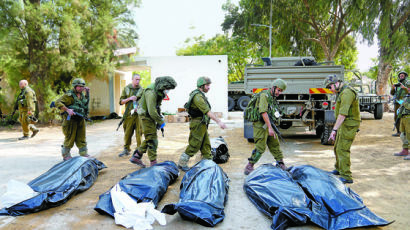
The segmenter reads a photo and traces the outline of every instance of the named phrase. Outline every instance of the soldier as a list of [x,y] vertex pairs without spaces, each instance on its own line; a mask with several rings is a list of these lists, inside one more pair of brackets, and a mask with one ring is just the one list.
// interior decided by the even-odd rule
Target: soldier
[[[56,101],[56,107],[63,111],[63,117],[62,130],[65,137],[64,142],[62,146],[62,155],[64,161],[68,160],[72,158],[70,152],[71,149],[75,143],[79,150],[79,154],[85,157],[89,157],[88,152],[86,138],[86,122],[85,120],[88,115],[89,93],[89,88],[85,86],[85,81],[81,78],[77,78],[73,80],[72,85],[73,89],[72,89],[67,92]],[[83,93],[84,89],[86,92],[85,96]]]
[[[393,95],[394,109],[394,121],[396,121],[397,117],[397,110],[398,110],[400,106],[399,101],[403,99],[404,97],[408,92],[407,88],[404,85],[407,81],[408,74],[406,72],[402,71],[400,73],[399,71],[398,78],[399,82],[393,85],[393,87],[391,89],[390,94]],[[391,136],[400,136],[400,122],[395,123],[397,124],[396,127],[397,133],[396,133]]]
[[276,161],[276,165],[282,169],[286,171],[286,166],[283,160],[283,154],[280,148],[280,144],[279,139],[272,127],[269,117],[270,114],[272,118],[279,119],[280,115],[279,114],[279,105],[276,98],[288,87],[285,81],[281,79],[276,79],[273,83],[271,89],[265,90],[261,92],[257,101],[254,109],[258,111],[258,115],[259,119],[253,122],[253,133],[255,144],[255,148],[252,152],[251,157],[247,159],[249,161],[245,168],[244,173],[246,176],[254,170],[254,164],[258,162],[262,155],[265,151],[267,145],[271,153]]
[[18,83],[21,90],[20,94],[18,96],[17,100],[19,115],[19,122],[21,123],[23,131],[23,136],[17,139],[20,140],[25,140],[29,139],[29,130],[33,131],[31,137],[34,137],[40,130],[33,125],[38,121],[34,116],[37,101],[35,92],[28,85],[27,80],[22,80]]
[[[398,102],[402,104],[401,105],[398,110],[397,119],[399,120],[400,124],[399,123],[401,135],[400,136],[402,143],[402,151],[397,153],[394,153],[394,156],[405,156],[404,160],[410,160],[409,151],[408,151],[410,135],[410,94],[407,94],[403,99],[403,100]],[[402,84],[403,88],[404,86],[409,93],[410,91],[410,81],[404,81]]]
[[335,169],[331,173],[336,175],[340,175],[340,180],[344,183],[353,183],[352,174],[350,170],[350,149],[360,125],[361,120],[360,115],[359,100],[357,91],[340,80],[338,79],[336,75],[331,75],[326,78],[324,83],[325,87],[331,90],[332,92],[337,94],[335,110],[335,115],[336,121],[329,138],[329,140],[335,140],[334,151],[336,158]]
[[157,150],[158,142],[157,129],[164,129],[165,123],[161,114],[160,108],[162,101],[168,93],[168,91],[175,88],[177,84],[173,78],[169,76],[163,76],[155,79],[155,83],[150,84],[142,93],[141,99],[139,101],[139,105],[137,110],[139,115],[143,133],[145,139],[141,145],[135,149],[133,155],[130,159],[130,162],[141,166],[145,167],[141,159],[144,153],[148,151],[148,155],[150,162],[151,167],[157,163]]
[[191,116],[190,127],[189,144],[186,149],[184,153],[181,154],[179,162],[178,167],[185,172],[189,170],[187,164],[190,158],[196,154],[200,149],[202,158],[212,160],[211,147],[209,136],[207,131],[210,119],[214,120],[220,127],[220,128],[225,129],[226,125],[217,118],[211,110],[211,107],[205,95],[210,89],[211,80],[207,77],[200,77],[197,81],[197,89],[193,90],[190,94],[189,100],[184,107],[188,110],[188,114]]
[[137,147],[141,146],[141,134],[142,136],[141,130],[138,113],[137,112],[138,103],[137,102],[137,95],[142,89],[139,84],[141,78],[139,74],[134,74],[132,78],[132,83],[126,86],[123,90],[120,99],[120,105],[126,104],[126,109],[123,115],[124,119],[123,125],[124,133],[124,150],[117,156],[121,157],[130,154],[130,150],[131,140],[135,132]]

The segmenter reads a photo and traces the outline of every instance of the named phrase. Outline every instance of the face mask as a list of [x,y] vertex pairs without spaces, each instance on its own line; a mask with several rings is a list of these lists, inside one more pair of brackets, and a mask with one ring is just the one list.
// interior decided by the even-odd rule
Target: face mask
[[169,90],[164,90],[164,94],[168,94],[169,92]]

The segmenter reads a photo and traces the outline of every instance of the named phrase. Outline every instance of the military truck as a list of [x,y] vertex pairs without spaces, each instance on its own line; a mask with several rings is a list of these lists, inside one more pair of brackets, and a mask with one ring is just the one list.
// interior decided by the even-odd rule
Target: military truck
[[238,81],[236,82],[231,82],[228,86],[228,111],[244,111],[247,105],[250,100],[250,96],[245,94],[244,87],[244,81]]
[[378,120],[382,119],[383,115],[384,103],[387,103],[389,96],[387,95],[376,95],[376,88],[375,81],[372,81],[368,84],[364,83],[361,76],[360,72],[354,70],[352,71],[356,78],[351,81],[350,84],[352,86],[359,92],[359,103],[361,112],[368,112],[374,114],[374,119]]
[[[265,64],[263,66],[259,65],[247,65],[245,69],[244,84],[244,93],[249,96],[253,94],[269,88],[275,79],[280,78],[287,82],[287,88],[278,98],[279,105],[283,114],[280,125],[280,129],[288,129],[291,127],[308,127],[309,130],[316,132],[316,136],[321,137],[321,143],[326,145],[334,143],[328,141],[329,136],[335,121],[334,112],[334,95],[330,90],[323,87],[324,79],[330,75],[335,75],[340,79],[344,80],[344,66],[338,65],[334,65],[333,62],[320,63],[316,63],[313,57],[282,57],[278,58],[263,58]],[[244,135],[249,141],[253,141],[253,134],[252,123],[244,120]],[[310,62],[310,65],[305,64]]]

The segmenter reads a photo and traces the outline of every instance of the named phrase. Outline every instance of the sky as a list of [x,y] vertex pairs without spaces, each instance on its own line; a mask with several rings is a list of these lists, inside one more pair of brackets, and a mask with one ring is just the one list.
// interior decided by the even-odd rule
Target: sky
[[[214,37],[217,34],[222,34],[221,25],[224,19],[225,13],[222,9],[222,5],[227,1],[225,0],[142,0],[141,7],[134,9],[135,18],[137,26],[137,31],[139,35],[138,45],[141,56],[175,56],[176,49],[184,47],[185,39],[204,35],[206,39]],[[377,57],[378,50],[377,45],[369,46],[358,42],[357,45],[359,52],[357,65],[360,71],[366,71],[372,66],[371,58]],[[240,0],[231,0],[232,3],[237,4]]]

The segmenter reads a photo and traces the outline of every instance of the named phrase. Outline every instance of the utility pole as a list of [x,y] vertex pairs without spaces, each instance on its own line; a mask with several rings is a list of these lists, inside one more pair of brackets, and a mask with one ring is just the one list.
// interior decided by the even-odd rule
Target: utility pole
[[272,0],[270,2],[270,17],[269,26],[260,24],[250,24],[253,26],[268,27],[269,29],[269,58],[271,58],[272,42]]

